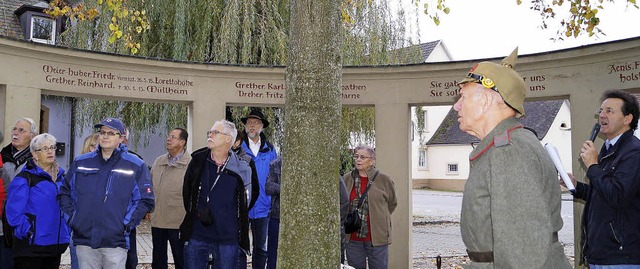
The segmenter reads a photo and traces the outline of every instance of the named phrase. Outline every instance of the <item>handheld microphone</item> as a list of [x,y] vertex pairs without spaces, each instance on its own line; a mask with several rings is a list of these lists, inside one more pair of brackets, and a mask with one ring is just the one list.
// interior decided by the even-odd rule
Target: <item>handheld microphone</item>
[[596,122],[591,132],[589,140],[593,142],[594,142],[598,134],[601,127],[601,125],[597,122]]

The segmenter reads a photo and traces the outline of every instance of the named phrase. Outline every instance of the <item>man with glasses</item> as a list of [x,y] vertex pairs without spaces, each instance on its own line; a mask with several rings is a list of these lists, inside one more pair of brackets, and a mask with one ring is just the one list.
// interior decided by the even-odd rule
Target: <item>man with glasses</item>
[[192,159],[188,166],[184,177],[183,194],[183,201],[186,214],[180,228],[180,239],[184,244],[184,262],[187,269],[213,268],[222,269],[233,269],[237,268],[239,254],[241,249],[245,253],[249,253],[248,221],[248,209],[251,191],[251,169],[248,163],[243,159],[238,157],[231,149],[237,135],[237,131],[234,124],[225,120],[219,120],[214,123],[207,135],[207,146],[196,151],[192,155]]
[[[13,178],[22,170],[28,160],[32,159],[32,155],[29,148],[31,141],[38,133],[37,127],[33,119],[29,118],[21,118],[16,121],[11,133],[11,142],[5,147],[0,152],[3,164],[2,169],[3,190],[8,191],[8,187]],[[3,221],[2,229],[0,229],[0,238],[4,239],[0,241],[0,264],[7,268],[13,268],[13,261],[11,251],[12,238],[10,234],[4,234],[4,230],[10,230],[3,212],[2,223]],[[3,201],[2,208],[5,206]]]
[[587,169],[586,175],[590,183],[578,182],[571,176],[573,182],[576,187],[574,197],[586,201],[582,223],[582,256],[580,260],[580,264],[588,263],[591,269],[614,268],[639,269],[640,263],[640,140],[633,135],[638,123],[639,111],[637,99],[629,93],[617,90],[605,91],[602,97],[602,103],[598,111],[598,121],[601,126],[599,133],[607,139],[598,154],[592,141],[585,141],[580,150],[580,158]]
[[481,139],[470,155],[470,172],[464,188],[460,225],[462,238],[472,263],[470,268],[571,268],[557,234],[563,224],[560,214],[561,204],[561,195],[557,180],[559,175],[536,135],[522,126],[518,118],[525,116],[524,103],[526,87],[521,75],[514,70],[517,54],[517,48],[511,55],[503,60],[501,64],[482,62],[473,67],[460,83],[460,96],[453,108],[458,114],[459,129]]
[[188,165],[192,158],[186,149],[186,145],[188,138],[188,134],[186,130],[182,128],[175,128],[169,132],[165,145],[168,153],[159,156],[153,164],[151,169],[152,179],[155,196],[155,208],[153,212],[149,214],[151,222],[152,244],[153,242],[152,265],[153,269],[167,269],[167,240],[170,244],[173,258],[176,269],[184,269],[183,248],[179,241],[179,228],[186,214],[182,198],[184,176]]
[[[268,217],[271,205],[271,197],[265,193],[265,186],[270,167],[270,163],[278,157],[276,152],[272,144],[268,142],[267,137],[263,134],[263,129],[268,127],[269,123],[259,109],[252,109],[247,117],[241,119],[245,126],[245,139],[242,144],[245,151],[254,161],[258,177],[260,191],[259,196],[255,204],[249,212],[249,216],[251,225],[253,250],[252,263],[252,268],[257,269],[265,269],[267,258],[267,239],[269,219]],[[246,262],[243,262],[242,258],[247,258],[241,256],[240,266],[246,266]]]
[[125,268],[127,252],[130,246],[129,237],[130,231],[138,225],[147,212],[151,211],[154,206],[154,197],[149,170],[141,159],[127,151],[123,143],[125,130],[125,126],[119,119],[107,118],[93,127],[99,129],[99,144],[97,150],[79,156],[73,161],[61,188],[58,200],[72,231],[80,268]]

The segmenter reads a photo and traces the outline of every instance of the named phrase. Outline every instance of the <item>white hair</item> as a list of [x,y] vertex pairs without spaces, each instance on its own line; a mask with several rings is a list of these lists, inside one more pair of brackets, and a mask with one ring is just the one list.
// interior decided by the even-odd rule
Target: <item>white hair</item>
[[31,140],[30,145],[30,150],[32,154],[35,154],[36,150],[38,150],[45,141],[51,141],[55,145],[57,141],[55,137],[52,135],[48,133],[44,133],[36,136]]
[[37,127],[34,120],[30,118],[26,117],[25,118],[21,118],[16,121],[16,125],[19,122],[25,122],[30,124],[30,131],[33,135],[37,135],[38,134]]

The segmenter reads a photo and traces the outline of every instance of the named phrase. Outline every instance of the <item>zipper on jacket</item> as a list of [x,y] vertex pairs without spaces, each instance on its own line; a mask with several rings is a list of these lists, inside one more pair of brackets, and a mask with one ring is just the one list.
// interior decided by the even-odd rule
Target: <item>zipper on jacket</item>
[[108,178],[107,184],[105,188],[105,195],[103,203],[106,203],[111,187],[112,180],[113,176],[113,174],[111,173]]
[[618,238],[616,234],[615,230],[611,222],[609,224],[613,234],[614,238],[620,245],[619,250],[623,250],[623,247],[621,242]]

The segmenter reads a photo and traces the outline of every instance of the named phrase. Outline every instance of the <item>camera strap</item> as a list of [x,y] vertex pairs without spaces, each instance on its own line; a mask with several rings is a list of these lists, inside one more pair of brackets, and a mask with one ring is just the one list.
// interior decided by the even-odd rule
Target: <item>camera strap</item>
[[[221,175],[224,171],[228,163],[231,156],[228,156],[221,169],[219,167],[219,171],[218,174],[210,188],[211,189],[207,192],[206,199],[206,203],[208,203],[210,199],[210,197],[209,199],[210,194],[216,185]],[[207,168],[207,178],[209,178],[210,172]]]

